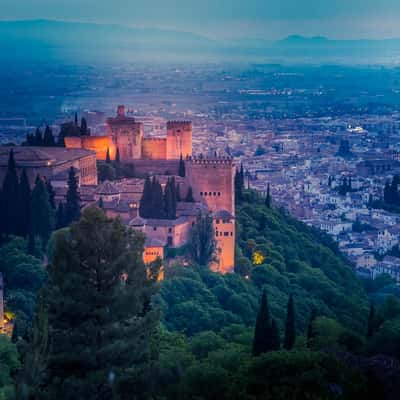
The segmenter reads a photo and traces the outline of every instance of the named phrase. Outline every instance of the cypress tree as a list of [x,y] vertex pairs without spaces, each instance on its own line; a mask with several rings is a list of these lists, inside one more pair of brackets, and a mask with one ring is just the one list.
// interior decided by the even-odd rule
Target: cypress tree
[[172,179],[168,179],[164,194],[164,201],[165,217],[168,219],[175,219],[176,217],[176,195],[175,178],[170,178]]
[[185,163],[182,157],[182,154],[180,155],[178,175],[181,177],[185,177],[186,173],[185,168]]
[[100,197],[98,204],[99,208],[103,209],[104,207],[103,197]]
[[310,348],[311,346],[312,339],[314,338],[314,332],[313,325],[315,320],[317,316],[317,312],[315,308],[313,308],[311,314],[308,324],[307,331],[307,348]]
[[88,131],[87,122],[85,118],[83,116],[81,119],[81,124],[80,131],[82,136],[84,136],[88,135]]
[[181,201],[180,188],[180,184],[179,182],[176,186],[176,201],[179,202]]
[[75,221],[77,221],[80,217],[80,196],[78,188],[78,181],[73,167],[71,167],[69,171],[68,182],[68,188],[66,196],[65,217],[65,221],[66,225],[68,225]]
[[267,189],[267,194],[265,200],[265,204],[267,208],[271,208],[272,199],[271,198],[270,189],[270,185],[268,182]]
[[13,149],[11,149],[9,155],[7,170],[3,183],[2,198],[2,208],[3,230],[5,234],[19,234],[20,228],[22,224],[19,210],[20,200],[20,189]]
[[271,330],[271,325],[269,308],[268,306],[266,290],[264,288],[262,295],[256,321],[254,335],[252,352],[253,356],[257,356],[261,354],[271,350],[269,342],[269,337]]
[[50,180],[48,178],[46,181],[46,188],[48,192],[49,197],[49,201],[52,209],[54,211],[56,210],[55,197],[55,192]]
[[31,207],[31,214],[32,228],[33,234],[41,239],[44,247],[46,245],[49,238],[54,225],[54,218],[53,211],[51,207],[47,190],[45,185],[42,179],[37,179],[34,188],[32,192]]
[[286,350],[291,350],[293,347],[295,343],[296,336],[295,327],[295,315],[294,306],[293,295],[290,295],[287,307],[287,313],[285,327],[285,332],[284,343],[283,345]]
[[115,161],[117,164],[120,163],[120,155],[119,148],[118,146],[116,150]]
[[[159,324],[159,313],[151,307],[151,299],[157,288],[155,279],[149,278],[142,258],[144,239],[142,234],[128,229],[117,219],[110,219],[96,207],[89,207],[83,211],[82,219],[71,227],[69,232],[60,231],[55,234],[53,263],[49,268],[49,287],[46,299],[48,306],[48,323],[52,338],[45,369],[40,386],[44,398],[61,400],[78,399],[96,400],[101,399],[151,399],[150,392],[154,376],[152,367],[155,354],[152,346]],[[123,275],[127,276],[127,281],[120,281]]]
[[20,191],[19,202],[20,202],[19,206],[20,218],[21,225],[20,226],[20,233],[23,237],[27,236],[30,230],[30,224],[31,192],[29,181],[26,172],[25,167],[22,171],[20,181]]
[[142,195],[140,202],[139,209],[139,215],[143,218],[148,218],[150,217],[151,209],[151,195],[152,185],[149,177],[146,177],[144,184]]
[[74,124],[76,128],[78,125],[78,116],[77,112],[75,112],[74,119]]
[[158,180],[154,177],[153,177],[151,193],[151,209],[150,218],[155,218],[160,219],[165,218],[164,203],[164,197],[162,187]]
[[36,253],[36,247],[35,236],[31,227],[28,234],[27,252],[31,255],[35,255]]
[[371,303],[370,308],[368,319],[367,332],[367,338],[371,338],[372,337],[374,333],[375,323],[375,310],[374,305],[375,304]]
[[280,350],[280,340],[279,331],[275,319],[272,319],[271,321],[270,334],[270,350],[272,351],[276,351]]
[[66,220],[64,204],[61,202],[60,202],[57,207],[55,221],[56,219],[56,228],[57,230],[65,227],[66,225]]
[[386,181],[384,189],[384,202],[388,204],[390,204],[392,203],[391,188],[389,181]]
[[191,186],[189,186],[187,194],[185,200],[185,202],[195,202],[193,195],[193,191]]
[[214,234],[213,221],[211,213],[198,213],[194,226],[192,226],[190,233],[189,247],[192,258],[198,264],[203,266],[207,266],[214,256],[216,245]]
[[111,162],[110,153],[109,147],[108,149],[107,147],[106,156],[105,162],[108,164],[112,163]]
[[34,144],[36,146],[42,146],[43,144],[43,139],[41,130],[38,128],[37,128],[35,133]]
[[43,139],[43,145],[49,147],[51,147],[55,146],[55,141],[51,128],[47,125],[45,129],[45,131]]

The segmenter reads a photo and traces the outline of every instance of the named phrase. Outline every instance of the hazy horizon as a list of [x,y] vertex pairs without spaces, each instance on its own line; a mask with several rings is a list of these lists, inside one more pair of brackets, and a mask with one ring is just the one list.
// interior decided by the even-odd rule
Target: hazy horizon
[[60,0],[56,2],[48,0],[18,0],[18,8],[13,0],[2,0],[0,20],[5,21],[39,19],[106,24],[115,24],[129,27],[166,29],[190,32],[217,39],[234,38],[259,38],[267,40],[277,40],[291,35],[316,36],[324,36],[333,39],[379,39],[400,37],[400,28],[398,21],[400,14],[400,4],[395,0],[381,0],[378,5],[374,0],[303,0],[300,5],[296,0],[282,0],[279,5],[271,1],[253,0],[224,0],[214,1],[173,0],[166,2],[162,0],[150,0],[145,3],[134,0],[117,0],[113,2],[94,0]]

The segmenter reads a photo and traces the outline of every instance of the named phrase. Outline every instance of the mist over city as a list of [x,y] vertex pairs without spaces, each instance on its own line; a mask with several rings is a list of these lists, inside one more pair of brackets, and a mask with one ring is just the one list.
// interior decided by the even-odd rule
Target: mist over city
[[0,400],[108,400],[295,400],[314,399],[345,400],[397,400],[400,395],[400,16],[400,4],[395,0],[283,0],[279,2],[252,0],[183,1],[89,0],[2,0],[0,6]]

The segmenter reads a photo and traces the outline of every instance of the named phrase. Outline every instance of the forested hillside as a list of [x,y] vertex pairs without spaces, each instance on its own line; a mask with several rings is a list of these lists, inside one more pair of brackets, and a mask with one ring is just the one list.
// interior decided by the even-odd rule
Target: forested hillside
[[161,288],[161,305],[164,312],[164,321],[167,328],[180,331],[190,335],[209,329],[218,331],[230,324],[240,324],[253,327],[258,307],[261,289],[265,288],[268,294],[271,313],[282,330],[284,321],[288,296],[293,295],[297,313],[296,327],[300,333],[304,333],[313,308],[320,315],[336,319],[347,328],[361,334],[365,332],[369,305],[367,297],[360,283],[349,266],[336,251],[335,243],[321,232],[317,232],[287,215],[281,210],[266,207],[261,199],[254,192],[250,192],[237,210],[237,247],[236,274],[223,276],[211,273],[205,267],[189,268],[174,268],[166,272],[166,279]]

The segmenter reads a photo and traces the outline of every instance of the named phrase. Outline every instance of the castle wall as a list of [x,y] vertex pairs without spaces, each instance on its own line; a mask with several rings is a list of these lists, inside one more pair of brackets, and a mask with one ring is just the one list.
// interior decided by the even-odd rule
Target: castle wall
[[203,158],[191,158],[185,161],[186,173],[186,177],[188,184],[192,187],[195,200],[207,204],[208,208],[213,212],[220,210],[225,210],[234,215],[235,211],[234,202],[234,178],[235,168],[232,159],[228,158],[202,159]]
[[143,159],[139,160],[133,160],[132,163],[135,167],[135,171],[139,174],[147,174],[151,175],[155,174],[160,175],[177,175],[179,168],[179,160],[158,160]]
[[167,152],[166,148],[167,144],[166,138],[143,138],[142,143],[142,159],[161,160],[165,160],[167,157],[166,152]]
[[80,137],[65,137],[64,141],[66,148],[85,148],[83,149],[94,151],[96,155],[97,160],[106,160],[107,149],[109,149],[111,160],[115,159],[116,149],[111,137],[112,136],[82,136]]
[[167,159],[178,159],[182,156],[184,158],[192,155],[192,123],[187,121],[169,121],[167,124],[167,144],[166,149],[167,155]]

